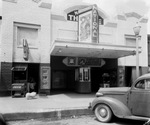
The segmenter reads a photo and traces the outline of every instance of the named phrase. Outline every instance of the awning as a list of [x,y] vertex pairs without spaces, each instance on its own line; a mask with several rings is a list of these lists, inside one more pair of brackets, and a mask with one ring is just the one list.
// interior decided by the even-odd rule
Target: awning
[[13,66],[11,70],[14,71],[26,71],[27,70],[27,66],[15,66],[14,68]]
[[[136,53],[136,47],[127,46],[119,45],[114,45],[100,44],[86,43],[72,42],[62,41],[56,40],[53,44],[50,50],[50,55],[55,56],[68,56],[81,57],[85,57],[102,58],[117,58],[133,55],[137,54]],[[141,48],[139,46],[139,53],[141,52]]]

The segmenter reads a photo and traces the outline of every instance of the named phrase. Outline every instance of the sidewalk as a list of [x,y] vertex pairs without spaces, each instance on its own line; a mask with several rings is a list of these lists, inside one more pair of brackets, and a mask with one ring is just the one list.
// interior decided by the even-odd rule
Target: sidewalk
[[6,120],[17,120],[26,119],[43,118],[57,118],[61,119],[63,117],[67,117],[81,115],[90,115],[94,113],[89,109],[88,110],[89,102],[90,102],[94,99],[95,95],[95,93],[91,94],[83,94],[71,93],[67,93],[65,94],[58,94],[45,96],[41,96],[37,95],[36,98],[36,99],[27,100],[26,98],[22,97],[18,98],[6,97],[0,97],[0,112]]

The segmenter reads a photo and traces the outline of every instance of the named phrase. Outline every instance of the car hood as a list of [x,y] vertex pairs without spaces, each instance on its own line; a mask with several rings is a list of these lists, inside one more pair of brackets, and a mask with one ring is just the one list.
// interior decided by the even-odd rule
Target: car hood
[[104,94],[125,94],[128,90],[129,92],[130,87],[114,87],[110,88],[100,88],[96,94],[101,94],[99,93]]

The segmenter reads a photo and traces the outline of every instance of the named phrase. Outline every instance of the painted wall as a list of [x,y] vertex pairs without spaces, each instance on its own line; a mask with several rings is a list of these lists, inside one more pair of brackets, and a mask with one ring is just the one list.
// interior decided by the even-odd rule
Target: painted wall
[[[1,46],[3,46],[1,49],[1,62],[21,62],[44,63],[50,63],[50,52],[49,54],[50,47],[55,40],[60,39],[58,40],[76,41],[78,40],[78,22],[66,21],[67,11],[72,9],[76,6],[79,6],[79,0],[77,5],[72,3],[63,7],[61,14],[55,13],[53,8],[53,12],[51,16],[51,8],[43,7],[41,2],[43,2],[44,0],[40,2],[36,2],[31,0],[3,0],[2,3],[3,4],[2,9],[2,13],[3,21],[1,29],[2,29],[1,38]],[[139,45],[142,49],[140,56],[140,66],[146,67],[148,65],[147,50],[147,22],[141,21],[145,17],[140,16],[140,18],[133,14],[132,16],[125,15],[121,15],[122,18],[119,17],[111,21],[107,15],[104,20],[104,25],[100,25],[100,29],[99,33],[100,39],[100,43],[106,44],[121,45],[126,45],[125,35],[130,35],[134,36],[133,28],[136,22],[140,20],[141,29],[140,36],[141,34],[141,40]],[[23,59],[23,48],[17,46],[16,34],[14,23],[19,23],[27,25],[37,25],[39,28],[37,44],[35,48],[29,46],[29,50],[30,54],[28,62]],[[135,61],[135,56],[130,56],[128,57],[120,58],[118,61],[118,65],[123,66],[135,66],[136,62]],[[82,7],[85,4],[81,3]],[[51,5],[51,3],[47,3],[49,4]]]
[[[30,57],[28,62],[40,63],[49,63],[50,61],[49,51],[50,49],[50,45],[57,39],[72,41],[77,41],[78,39],[78,22],[66,21],[66,14],[65,11],[73,5],[72,4],[65,7],[63,7],[64,12],[60,14],[65,13],[64,15],[54,15],[56,14],[51,15],[51,10],[46,8],[40,7],[42,6],[38,3],[31,0],[23,1],[25,0],[17,0],[19,1],[13,0],[3,0],[2,3],[3,4],[2,9],[3,9],[2,13],[3,19],[1,39],[1,46],[3,46],[3,48],[1,48],[1,61],[4,62],[27,62],[22,58],[23,56],[23,48],[21,47],[16,46],[16,39],[15,35],[14,22],[27,24],[28,25],[33,25],[31,24],[38,25],[39,27],[39,37],[37,43],[37,47],[35,48],[29,47],[30,49]],[[130,16],[122,15],[123,19],[118,18],[114,21],[113,19],[113,21],[108,18],[104,20],[104,25],[100,25],[100,30],[99,34],[100,38],[100,43],[119,45],[126,45],[125,38],[125,34],[130,35],[134,35],[133,31],[133,27],[134,27],[136,22],[142,19],[143,17],[138,18],[135,16]],[[140,25],[142,26],[140,34],[141,36],[141,40],[139,44],[140,45],[142,49],[142,53],[140,55],[140,66],[147,66],[148,59],[146,55],[147,55],[147,23],[145,22],[141,22]],[[133,66],[135,66],[135,56],[129,56],[131,57],[126,57],[118,59],[118,65]],[[82,5],[83,7],[83,2]],[[52,21],[51,19],[52,16]],[[51,36],[52,33],[52,38]]]
[[[2,62],[23,62],[42,63],[49,63],[50,61],[49,51],[50,45],[51,35],[50,37],[51,32],[50,31],[51,27],[50,22],[51,22],[50,9],[42,6],[42,4],[43,0],[39,3],[35,2],[31,0],[18,0],[17,2],[13,0],[8,0],[10,1],[4,0],[3,0],[2,13],[3,20],[2,27],[2,41],[1,45],[3,46],[1,56],[2,54]],[[38,41],[34,41],[37,42],[37,47],[35,48],[33,48],[29,46],[29,60],[27,61],[26,62],[23,58],[23,48],[21,47],[16,46],[17,41],[15,32],[14,24],[15,22],[20,23],[27,25],[37,25],[39,26]]]
[[[141,39],[139,43],[139,47],[141,47],[141,51],[142,50],[139,56],[139,65],[143,67],[147,67],[148,66],[148,62],[147,39],[147,23],[148,19],[144,17],[143,16],[133,12],[130,13],[126,13],[123,15],[117,15],[113,20],[108,18],[105,18],[104,21],[104,25],[100,25],[99,28],[99,42],[103,44],[118,45],[128,46],[127,43],[126,39],[126,35],[132,38],[134,38],[133,41],[133,45],[135,48],[136,38],[135,40],[135,35],[133,31],[133,27],[135,27],[137,21],[141,27],[141,29],[140,33]],[[78,41],[78,24],[77,22],[69,21],[65,20],[67,15],[65,14],[63,15],[57,15],[53,16],[52,21],[52,42],[53,42],[58,39],[64,41],[69,41],[71,42]],[[118,65],[121,66],[135,66],[136,64],[136,56],[131,55],[131,56],[120,58],[118,60]]]
[[[139,65],[143,67],[147,67],[148,65],[148,58],[147,41],[147,21],[149,21],[145,18],[140,15],[138,16],[141,16],[140,18],[135,15],[139,15],[134,13],[133,13],[129,13],[133,15],[129,17],[124,15],[121,16],[124,16],[124,20],[119,19],[118,21],[117,36],[117,43],[119,44],[126,45],[126,42],[125,35],[131,35],[131,37],[134,37],[135,33],[134,35],[133,27],[137,26],[136,25],[136,22],[140,22],[138,23],[141,27],[141,30],[139,35],[141,36],[141,40],[139,42],[139,47],[141,47],[141,53],[139,55]],[[118,61],[118,65],[123,66],[135,66],[136,64],[136,55],[131,55],[131,56],[120,58]],[[132,41],[135,42],[135,39]]]
[[77,30],[78,24],[77,22],[67,21],[63,20],[65,21],[58,20],[54,19],[56,20],[52,20],[52,42],[53,42],[58,39],[59,40],[67,40],[71,42],[72,41],[77,41]]

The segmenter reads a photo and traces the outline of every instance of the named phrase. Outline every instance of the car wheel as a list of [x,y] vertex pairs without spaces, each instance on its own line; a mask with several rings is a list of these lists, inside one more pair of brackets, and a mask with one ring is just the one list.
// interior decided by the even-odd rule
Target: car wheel
[[101,122],[106,122],[104,123],[109,122],[110,122],[112,118],[112,111],[111,110],[107,105],[103,104],[98,104],[100,105],[97,105],[94,111],[95,113],[96,118]]

